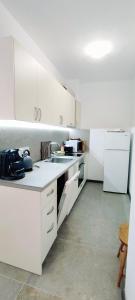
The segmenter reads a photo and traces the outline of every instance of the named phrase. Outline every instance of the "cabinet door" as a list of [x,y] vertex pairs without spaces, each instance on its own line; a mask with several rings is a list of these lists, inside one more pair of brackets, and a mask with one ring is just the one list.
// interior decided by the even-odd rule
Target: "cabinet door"
[[73,127],[75,126],[75,101],[72,95],[66,90],[65,89],[64,102],[64,111],[63,113],[66,126]]
[[69,214],[77,198],[78,194],[78,182],[79,172],[77,172],[74,177],[74,180],[73,180],[70,192],[70,195],[68,203],[68,214]]
[[73,96],[69,94],[68,97],[67,105],[68,109],[68,111],[67,109],[68,113],[67,118],[68,116],[67,122],[67,126],[69,126],[74,127],[75,125],[75,100]]
[[76,128],[81,128],[81,103],[80,102],[76,100],[75,103],[75,124]]
[[60,83],[53,79],[54,78],[49,78],[48,83],[47,102],[47,123],[50,124],[64,126],[66,126],[64,115],[65,105],[65,100],[63,92],[64,89],[61,87]]
[[48,99],[49,89],[49,80],[48,75],[45,69],[39,64],[37,64],[37,97],[38,115],[37,120],[38,122],[47,123],[47,101],[50,101],[50,99]]
[[65,218],[69,213],[71,209],[74,204],[77,197],[78,190],[78,186],[77,182],[79,174],[79,171],[68,180],[65,185],[61,198],[59,205],[58,220],[58,230],[59,228],[63,222]]
[[0,41],[0,119],[10,119],[8,120],[14,119],[14,48],[13,39],[9,37],[5,37],[7,38],[1,38]]
[[59,115],[58,113],[59,109],[58,100],[58,96],[57,81],[52,78],[48,76],[48,78],[46,80],[46,123],[48,124],[55,125],[59,125]]
[[35,59],[30,55],[16,42],[14,42],[14,49],[15,53],[14,57],[15,69],[15,109],[16,119],[26,121],[36,121],[37,119],[37,112],[35,108],[37,107],[37,63]]

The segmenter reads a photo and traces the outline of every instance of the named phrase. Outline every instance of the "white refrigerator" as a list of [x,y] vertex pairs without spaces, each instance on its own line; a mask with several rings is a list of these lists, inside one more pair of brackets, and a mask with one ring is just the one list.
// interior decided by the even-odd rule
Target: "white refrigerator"
[[115,131],[106,131],[105,134],[104,158],[104,177],[103,190],[105,191],[119,193],[127,193],[128,177],[129,164],[130,144],[130,134],[129,132]]

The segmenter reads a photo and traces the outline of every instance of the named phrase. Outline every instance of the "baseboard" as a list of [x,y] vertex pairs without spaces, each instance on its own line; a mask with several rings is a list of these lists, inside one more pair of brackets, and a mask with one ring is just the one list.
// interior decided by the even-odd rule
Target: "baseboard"
[[124,288],[121,293],[121,296],[122,300],[126,300],[125,292]]
[[103,181],[97,180],[95,180],[87,179],[87,182],[99,183],[103,183]]

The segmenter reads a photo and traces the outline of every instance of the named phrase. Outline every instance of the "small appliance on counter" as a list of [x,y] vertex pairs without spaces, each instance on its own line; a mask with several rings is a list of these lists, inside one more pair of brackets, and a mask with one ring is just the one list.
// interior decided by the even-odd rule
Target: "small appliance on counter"
[[72,153],[73,152],[77,152],[75,153],[79,152],[83,152],[83,147],[84,149],[83,145],[83,141],[79,139],[69,139],[71,140],[65,141],[65,147],[72,147],[73,149]]
[[32,171],[33,167],[33,163],[32,158],[31,158],[29,149],[25,149],[23,152],[23,163],[25,172],[27,172]]
[[65,145],[64,148],[65,155],[68,155],[69,153],[69,155],[73,153],[73,148],[74,147]]
[[20,149],[7,149],[0,152],[0,178],[6,180],[17,180],[25,177],[25,172],[24,168],[23,157],[20,155],[19,150]]

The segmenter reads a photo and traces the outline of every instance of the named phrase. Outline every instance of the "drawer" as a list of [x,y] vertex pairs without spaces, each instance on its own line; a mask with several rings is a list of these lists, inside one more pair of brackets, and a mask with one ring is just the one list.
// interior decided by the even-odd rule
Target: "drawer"
[[57,222],[57,206],[56,199],[54,199],[54,200],[50,202],[44,210],[42,210],[41,215],[41,235],[43,236],[49,229],[52,223]]
[[57,181],[54,181],[53,183],[49,185],[46,189],[41,192],[41,210],[43,210],[48,204],[53,199],[57,199]]
[[54,242],[57,236],[57,222],[55,221],[53,222],[52,223],[45,232],[43,236],[42,237],[42,243],[41,250],[42,262],[43,262],[48,253]]

